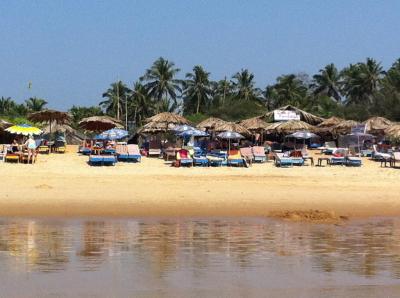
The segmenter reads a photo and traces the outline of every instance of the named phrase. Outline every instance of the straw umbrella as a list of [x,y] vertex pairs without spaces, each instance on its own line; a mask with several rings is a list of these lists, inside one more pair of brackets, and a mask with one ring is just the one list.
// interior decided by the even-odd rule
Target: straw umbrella
[[366,132],[377,134],[384,134],[385,130],[389,128],[392,124],[393,123],[389,120],[383,117],[372,117],[362,123],[364,123],[366,127]]
[[400,139],[400,124],[394,124],[385,130],[385,134],[391,138],[396,139]]
[[284,134],[290,134],[299,131],[305,131],[303,130],[309,131],[313,131],[315,128],[311,125],[305,122],[297,120],[292,120],[290,121],[273,123],[266,128],[267,132],[272,132]]
[[35,112],[28,115],[28,119],[33,122],[40,123],[48,123],[49,125],[49,132],[51,138],[52,126],[53,121],[57,124],[62,124],[69,123],[71,117],[68,113],[55,110],[47,109],[46,110]]
[[231,122],[225,122],[223,123],[218,124],[214,127],[214,131],[217,132],[221,132],[228,131],[238,133],[244,135],[251,135],[251,133],[248,129],[241,125],[237,123]]
[[259,117],[254,117],[249,119],[243,120],[240,122],[238,123],[240,124],[246,128],[251,132],[253,133],[255,140],[257,140],[257,135],[260,136],[261,136],[261,143],[263,140],[263,133],[270,124],[266,122],[262,119]]
[[343,121],[333,127],[333,132],[336,134],[349,134],[354,126],[359,125],[359,123],[353,120],[347,120]]
[[90,131],[99,132],[114,128],[123,128],[122,124],[117,120],[111,117],[107,116],[94,116],[86,118],[82,119],[79,123],[79,126],[83,129]]
[[219,118],[213,117],[209,117],[211,118],[208,118],[199,123],[196,127],[200,129],[204,129],[207,130],[212,129],[216,128],[214,127],[220,124],[226,123],[227,122]]
[[340,123],[345,120],[338,117],[333,116],[325,120],[319,124],[316,126],[320,128],[332,127]]
[[166,132],[171,129],[173,129],[174,125],[167,126],[169,125],[165,123],[149,122],[141,127],[137,132],[140,134],[148,134],[155,133]]
[[176,124],[189,124],[189,122],[187,119],[180,115],[173,113],[168,112],[164,112],[155,115],[151,117],[146,119],[147,124],[148,123],[150,122],[161,123],[166,123],[171,124],[169,123]]

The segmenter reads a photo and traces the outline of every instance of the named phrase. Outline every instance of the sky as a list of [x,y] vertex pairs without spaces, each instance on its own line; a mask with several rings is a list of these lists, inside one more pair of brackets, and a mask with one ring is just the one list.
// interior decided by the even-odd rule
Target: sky
[[[175,63],[181,70],[179,77],[183,78],[196,65],[201,65],[211,73],[211,78],[215,80],[231,77],[236,72],[246,68],[254,73],[257,86],[263,88],[283,74],[306,72],[312,75],[329,63],[335,63],[339,68],[373,57],[387,69],[400,55],[400,1],[344,0],[327,1],[275,0],[145,0],[141,1],[127,0],[100,1],[88,0],[1,0],[0,8],[0,96],[11,97],[19,103],[32,96],[44,98],[49,102],[49,107],[66,110],[73,105],[98,105],[102,94],[113,81],[122,80],[130,87],[158,57],[163,57]],[[28,88],[29,81],[32,87]]]

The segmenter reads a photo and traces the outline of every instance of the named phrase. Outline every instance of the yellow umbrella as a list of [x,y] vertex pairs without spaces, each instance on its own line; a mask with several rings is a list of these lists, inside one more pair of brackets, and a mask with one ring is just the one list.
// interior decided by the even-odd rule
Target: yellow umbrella
[[43,132],[38,128],[27,124],[22,124],[18,125],[15,125],[10,127],[4,130],[12,134],[22,135],[26,136],[31,135],[39,135]]

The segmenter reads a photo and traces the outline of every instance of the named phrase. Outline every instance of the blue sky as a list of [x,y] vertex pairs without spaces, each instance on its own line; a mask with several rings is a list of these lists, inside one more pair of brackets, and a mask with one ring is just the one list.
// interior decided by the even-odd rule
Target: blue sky
[[[181,69],[181,77],[197,64],[203,65],[212,75],[212,79],[222,79],[225,75],[229,77],[242,68],[247,68],[255,74],[257,85],[263,87],[274,82],[275,78],[281,74],[304,72],[313,74],[325,65],[332,62],[341,67],[372,57],[381,62],[387,69],[400,55],[400,1],[344,0],[327,1],[217,0],[211,1],[145,0],[141,1],[43,0],[1,0],[0,5],[0,96],[9,96],[20,102],[31,96],[43,97],[48,100],[53,108],[66,109],[73,105],[97,105],[103,92],[111,82],[120,79],[131,85],[160,55],[172,61]],[[33,89],[27,89],[29,80]]]

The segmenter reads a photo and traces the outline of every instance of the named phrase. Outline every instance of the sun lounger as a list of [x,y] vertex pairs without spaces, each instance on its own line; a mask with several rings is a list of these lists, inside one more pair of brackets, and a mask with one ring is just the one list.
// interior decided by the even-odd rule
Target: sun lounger
[[193,159],[190,157],[189,152],[189,151],[185,149],[178,150],[176,159],[179,163],[179,166],[189,166],[189,167],[193,165]]
[[193,163],[195,166],[199,166],[208,167],[210,164],[209,159],[207,157],[203,156],[197,156],[193,157]]
[[89,164],[93,166],[98,165],[112,165],[114,166],[117,160],[115,156],[113,155],[90,155],[89,158]]
[[230,150],[228,153],[227,165],[230,166],[234,165],[237,166],[243,166],[245,165],[243,156],[241,154],[239,150]]
[[129,144],[128,146],[127,144],[127,149],[129,160],[135,161],[136,162],[140,162],[141,160],[141,156],[139,148],[137,144]]
[[209,162],[210,166],[219,167],[217,166],[222,166],[222,165],[225,160],[224,158],[212,155],[208,155],[206,156]]
[[293,165],[293,159],[290,157],[288,157],[284,156],[284,153],[275,153],[275,165],[281,167],[292,167]]
[[38,153],[43,154],[49,154],[50,152],[50,147],[47,145],[40,145],[38,148]]
[[116,147],[116,153],[118,160],[123,161],[128,160],[129,158],[128,149],[126,144],[117,144]]
[[359,167],[362,165],[362,159],[358,157],[348,156],[346,158],[346,163],[345,161],[346,166],[350,166]]
[[293,165],[298,166],[303,166],[304,164],[304,159],[301,157],[291,157],[292,163]]
[[149,144],[149,149],[148,156],[151,157],[151,156],[160,157],[162,152],[161,151],[161,146],[159,142],[160,141],[150,141]]
[[267,161],[267,157],[265,153],[265,148],[261,146],[255,146],[253,147],[252,148],[252,152],[254,156],[254,161],[256,162],[260,162],[262,163]]
[[252,164],[254,157],[253,152],[251,147],[243,147],[245,148],[240,148],[240,152],[241,156],[245,159],[247,163]]
[[373,145],[372,159],[377,160],[382,160],[389,159],[393,156],[392,155],[388,153],[384,153],[380,152],[377,150],[377,146],[375,145]]
[[18,153],[7,153],[5,157],[5,162],[14,162],[19,163],[21,155]]

